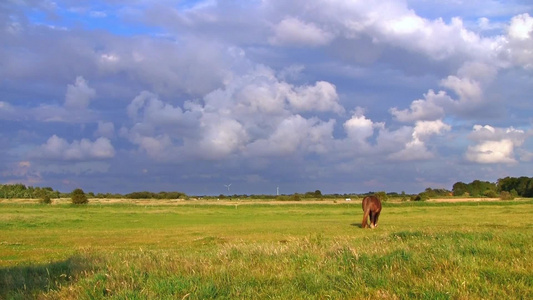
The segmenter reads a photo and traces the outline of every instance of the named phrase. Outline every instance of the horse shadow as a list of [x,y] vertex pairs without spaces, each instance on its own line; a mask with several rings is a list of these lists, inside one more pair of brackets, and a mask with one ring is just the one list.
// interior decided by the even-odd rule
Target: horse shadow
[[89,264],[87,260],[76,255],[65,260],[46,264],[19,266],[0,268],[0,299],[32,299],[41,293],[45,293],[52,290],[57,290],[62,287],[72,284],[78,278],[80,273],[89,269]]

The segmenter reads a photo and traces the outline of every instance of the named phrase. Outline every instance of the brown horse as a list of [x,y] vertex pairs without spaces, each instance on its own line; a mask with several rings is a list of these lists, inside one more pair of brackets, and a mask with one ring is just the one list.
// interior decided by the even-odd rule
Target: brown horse
[[382,206],[380,201],[377,197],[373,196],[368,196],[363,199],[362,203],[362,207],[364,214],[362,224],[362,228],[366,228],[368,225],[368,217],[370,217],[370,226],[372,229],[378,226],[377,225],[377,224],[380,213],[382,209]]

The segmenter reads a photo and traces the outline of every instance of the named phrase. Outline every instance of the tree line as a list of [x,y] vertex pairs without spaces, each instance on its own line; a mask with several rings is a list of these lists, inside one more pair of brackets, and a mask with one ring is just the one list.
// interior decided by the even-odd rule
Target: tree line
[[453,185],[452,191],[454,196],[488,197],[496,197],[508,194],[513,197],[533,197],[533,178],[523,176],[521,177],[507,177],[498,179],[496,183],[485,181],[474,180],[473,182],[469,183],[458,182]]
[[[418,194],[409,195],[404,192],[400,193],[372,192],[361,194],[339,194],[323,195],[321,191],[317,190],[301,194],[297,193],[286,195],[225,195],[221,194],[217,198],[254,199],[263,199],[292,200],[330,198],[355,198],[362,197],[373,194],[378,195],[380,199],[385,200],[389,198],[400,198],[403,200],[411,200],[418,201],[433,198],[452,196],[477,197],[484,197],[508,199],[512,199],[515,197],[533,197],[533,177],[507,177],[498,179],[495,183],[485,181],[475,180],[469,183],[457,182],[453,185],[452,190],[427,188],[422,192]],[[50,198],[68,198],[73,196],[73,194],[80,194],[81,189],[77,189],[69,193],[62,193],[49,187],[38,187],[26,186],[20,183],[0,185],[0,199],[12,199],[16,198],[35,199],[44,199],[46,203]],[[178,191],[168,192],[163,191],[158,193],[146,191],[139,191],[126,194],[96,193],[90,192],[85,195],[90,198],[136,199],[186,199],[190,197],[186,194]]]
[[164,191],[156,193],[146,191],[127,193],[129,194],[96,193],[90,192],[86,193],[82,190],[78,188],[69,193],[64,193],[54,190],[50,187],[38,187],[28,186],[18,183],[16,184],[6,184],[4,185],[0,184],[0,199],[13,199],[17,198],[30,199],[41,199],[46,196],[53,199],[64,198],[68,198],[81,193],[82,192],[90,198],[99,198],[106,199],[104,198],[121,199],[170,199],[187,198],[188,196],[182,192],[166,192]]
[[24,198],[29,199],[40,198],[46,195],[52,198],[61,198],[61,193],[52,189],[51,187],[36,187],[28,186],[28,187],[23,184],[18,183],[16,184],[8,184],[4,185],[0,184],[0,198],[6,199],[19,198]]

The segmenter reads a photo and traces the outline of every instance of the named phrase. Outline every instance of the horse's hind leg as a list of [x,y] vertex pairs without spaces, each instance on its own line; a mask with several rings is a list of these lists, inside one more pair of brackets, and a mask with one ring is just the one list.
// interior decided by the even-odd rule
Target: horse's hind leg
[[380,212],[378,212],[374,214],[374,226],[377,227],[378,225],[378,219],[380,215]]
[[368,209],[364,211],[363,221],[362,222],[362,226],[360,227],[365,228],[366,228],[368,224],[368,218],[370,211],[369,209]]
[[371,211],[370,214],[370,228],[374,229],[375,227],[376,213]]

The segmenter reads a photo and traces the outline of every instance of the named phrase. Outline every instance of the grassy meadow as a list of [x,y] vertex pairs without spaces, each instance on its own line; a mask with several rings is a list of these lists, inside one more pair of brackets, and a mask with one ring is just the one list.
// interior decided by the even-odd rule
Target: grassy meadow
[[130,203],[99,204],[93,202],[82,207],[66,204],[44,205],[28,203],[14,203],[7,200],[0,202],[0,299],[265,299],[533,299],[533,200],[449,203],[408,202],[404,203],[385,203],[378,228],[374,230],[360,228],[362,213],[359,201],[336,203],[240,203],[192,202],[185,204],[142,205]]

